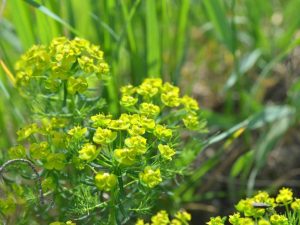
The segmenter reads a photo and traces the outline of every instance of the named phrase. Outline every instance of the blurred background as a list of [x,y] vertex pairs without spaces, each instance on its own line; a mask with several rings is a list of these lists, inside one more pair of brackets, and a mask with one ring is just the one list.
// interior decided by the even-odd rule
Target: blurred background
[[193,171],[186,179],[177,186],[174,196],[174,201],[193,214],[194,224],[203,224],[210,216],[232,212],[233,206],[239,199],[260,189],[272,192],[283,186],[292,187],[299,195],[300,179],[300,150],[299,114],[300,100],[300,22],[299,15],[300,1],[296,0],[162,0],[158,1],[126,0],[99,1],[95,0],[2,0],[0,4],[0,93],[0,165],[5,161],[5,153],[9,147],[15,143],[15,131],[29,120],[29,109],[11,83],[7,71],[14,73],[14,64],[21,54],[35,44],[48,44],[54,37],[65,36],[70,38],[81,37],[101,46],[110,65],[112,78],[109,83],[109,91],[107,101],[113,111],[118,113],[118,88],[127,83],[139,84],[145,77],[160,77],[181,87],[183,93],[189,94],[197,99],[208,122],[209,132],[205,142],[191,145],[199,154],[196,162],[191,163]]

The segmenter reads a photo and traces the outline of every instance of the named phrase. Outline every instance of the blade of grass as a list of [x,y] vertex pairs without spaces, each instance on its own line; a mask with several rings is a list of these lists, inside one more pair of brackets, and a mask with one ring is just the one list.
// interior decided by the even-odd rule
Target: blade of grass
[[23,48],[26,49],[30,48],[35,42],[35,38],[33,30],[31,25],[32,23],[31,15],[29,10],[28,7],[23,7],[25,6],[23,1],[17,0],[10,0],[9,3],[10,9],[13,13],[11,14],[13,19],[15,28],[19,38],[20,38],[22,45]]
[[225,14],[225,10],[223,5],[220,0],[204,0],[203,2],[205,9],[218,37],[231,52],[234,50],[232,36],[230,26],[228,22],[228,20]]
[[160,76],[161,68],[161,52],[159,39],[160,31],[158,26],[157,17],[156,5],[156,1],[146,1],[146,32],[147,60],[147,75],[151,77],[158,77]]
[[56,14],[54,13],[46,7],[40,4],[35,1],[31,0],[23,0],[27,3],[36,9],[40,11],[44,14],[56,21],[62,25],[70,31],[74,33],[74,34],[78,36],[82,36],[79,31],[78,31],[68,23],[65,21],[60,17]]
[[172,81],[177,85],[180,73],[180,71],[182,66],[185,53],[187,25],[188,17],[189,16],[190,0],[184,0],[186,1],[181,1],[180,12],[179,11],[178,22],[178,28],[176,34],[176,42],[175,47],[176,51],[175,58],[176,68],[173,74],[172,75]]

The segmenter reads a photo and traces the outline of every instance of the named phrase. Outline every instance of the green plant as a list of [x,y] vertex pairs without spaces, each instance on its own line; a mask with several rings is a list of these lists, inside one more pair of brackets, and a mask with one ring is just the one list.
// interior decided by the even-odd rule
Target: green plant
[[[300,223],[300,201],[298,198],[294,198],[292,190],[287,188],[281,188],[278,194],[275,198],[269,196],[268,192],[259,192],[253,197],[240,200],[236,206],[238,212],[230,215],[228,220],[230,224],[235,225],[296,225]],[[218,217],[212,218],[206,223],[209,225],[224,225],[227,217],[221,218],[219,215]],[[282,214],[282,209],[284,210]]]
[[[50,221],[56,218],[60,219],[65,217],[83,224],[125,224],[144,214],[149,213],[158,199],[171,194],[170,186],[176,175],[184,173],[186,166],[175,162],[183,154],[184,145],[183,132],[193,132],[200,133],[205,131],[205,123],[200,114],[198,103],[189,96],[180,96],[180,89],[167,82],[163,83],[159,78],[147,78],[138,86],[129,85],[122,87],[120,101],[121,115],[112,115],[105,106],[97,81],[109,78],[109,68],[103,57],[103,53],[99,48],[82,39],[76,38],[70,41],[65,38],[56,38],[47,46],[35,46],[23,55],[16,65],[16,87],[25,98],[29,101],[34,114],[33,121],[18,131],[18,144],[8,150],[8,157],[13,160],[28,160],[37,167],[42,181],[43,197],[53,198],[54,209],[43,208],[47,213],[39,214],[40,206],[29,210],[32,206],[25,199],[30,187],[25,188],[20,194],[13,200],[9,198],[14,208],[22,202],[24,213],[23,220]],[[7,211],[2,210],[4,218],[8,219],[14,209]],[[7,196],[12,195],[8,188]]]

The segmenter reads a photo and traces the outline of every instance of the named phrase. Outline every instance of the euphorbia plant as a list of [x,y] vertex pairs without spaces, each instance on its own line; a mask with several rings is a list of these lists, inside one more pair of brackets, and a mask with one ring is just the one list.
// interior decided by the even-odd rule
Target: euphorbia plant
[[[205,123],[201,118],[197,102],[189,96],[181,96],[179,88],[157,78],[149,78],[145,80],[138,86],[127,85],[120,89],[121,94],[120,99],[121,113],[116,116],[111,115],[104,105],[99,86],[95,79],[107,79],[109,75],[109,68],[103,57],[103,52],[97,47],[84,40],[76,38],[70,41],[65,38],[57,38],[48,46],[35,46],[26,53],[17,64],[17,76],[16,85],[23,95],[30,99],[36,116],[34,121],[18,131],[18,144],[9,150],[9,158],[14,159],[27,159],[38,169],[39,175],[42,179],[42,187],[46,201],[53,201],[50,207],[43,207],[43,213],[38,213],[41,208],[24,209],[23,219],[27,219],[39,221],[65,221],[69,219],[79,224],[122,224],[131,223],[144,214],[149,212],[161,196],[166,195],[172,191],[168,188],[176,174],[181,174],[184,168],[175,163],[176,159],[181,156],[184,144],[182,133],[187,131],[202,133],[205,129]],[[20,200],[26,198],[26,190],[17,195]],[[11,197],[14,204],[19,203],[17,197]],[[24,189],[22,185],[18,185],[19,189]],[[15,211],[11,210],[4,217]],[[7,189],[7,197],[11,190]]]
[[[300,222],[300,198],[294,198],[292,190],[288,188],[282,188],[274,199],[266,192],[261,191],[252,197],[240,200],[236,206],[237,212],[229,216],[228,220],[229,224],[236,225],[298,225]],[[209,219],[211,220],[205,224],[210,225],[224,225],[226,221],[226,217],[221,218],[220,216]]]

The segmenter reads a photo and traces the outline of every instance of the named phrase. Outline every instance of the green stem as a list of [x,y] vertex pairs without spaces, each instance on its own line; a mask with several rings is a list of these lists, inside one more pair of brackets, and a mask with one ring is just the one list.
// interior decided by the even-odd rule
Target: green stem
[[116,202],[116,193],[112,192],[112,194],[110,204],[110,209],[109,224],[112,225],[116,225],[117,223],[117,219],[116,206],[115,208]]
[[68,95],[67,90],[67,81],[64,81],[64,90],[63,103],[62,108],[65,108],[67,105],[67,93]]

